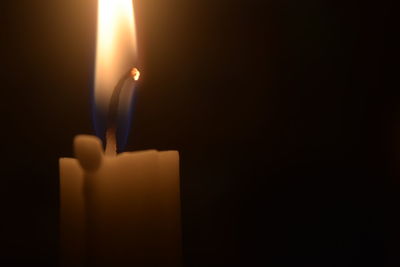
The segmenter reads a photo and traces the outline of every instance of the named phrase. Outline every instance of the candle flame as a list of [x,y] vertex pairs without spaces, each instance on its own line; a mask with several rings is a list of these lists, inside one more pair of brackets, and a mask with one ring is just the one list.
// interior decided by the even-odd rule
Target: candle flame
[[130,120],[134,91],[140,76],[140,72],[137,68],[137,48],[136,29],[133,4],[131,0],[98,0],[98,16],[96,54],[94,88],[94,107],[93,120],[97,136],[106,141],[110,129],[113,133],[111,137],[115,139],[111,142],[109,135],[107,143],[115,152],[115,147],[121,152],[127,140],[129,131]]
[[[97,107],[107,112],[113,91],[121,78],[130,69],[137,64],[137,45],[134,12],[132,0],[99,0],[98,5],[98,19],[97,40],[96,55],[95,78],[95,102]],[[138,80],[140,75],[138,70],[134,67],[135,71],[131,73],[134,80]],[[131,100],[125,99],[130,103],[120,103],[124,106],[129,107]]]

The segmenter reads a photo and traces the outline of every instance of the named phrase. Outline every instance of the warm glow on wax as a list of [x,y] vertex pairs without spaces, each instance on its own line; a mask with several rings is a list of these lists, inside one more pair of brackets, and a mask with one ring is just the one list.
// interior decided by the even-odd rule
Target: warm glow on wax
[[[125,74],[137,64],[137,51],[135,21],[132,0],[99,0],[98,7],[98,20],[96,58],[95,79],[95,100],[98,107],[104,110],[108,109],[113,91],[121,78]],[[129,106],[129,103],[120,103],[124,106]],[[135,74],[134,79],[138,78],[140,74]],[[123,101],[130,101],[128,98]]]

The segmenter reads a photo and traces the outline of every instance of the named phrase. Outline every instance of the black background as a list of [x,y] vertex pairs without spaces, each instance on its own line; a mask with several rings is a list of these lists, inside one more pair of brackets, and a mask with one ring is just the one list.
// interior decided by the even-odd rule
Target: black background
[[[399,146],[399,96],[390,80],[394,71],[387,63],[394,62],[387,40],[388,26],[394,23],[393,7],[387,2],[343,1],[241,0],[148,0],[136,2],[136,10],[142,77],[133,123],[127,150],[156,149],[178,149],[181,154],[182,206],[185,266],[398,266],[398,246],[388,246],[389,236],[398,237],[396,218],[399,188],[397,165]],[[90,95],[94,53],[96,10],[96,0],[9,0],[0,3],[0,112],[1,116],[0,221],[0,266],[53,266],[57,264],[58,228],[58,157],[72,155],[72,141],[75,134],[92,133]]]

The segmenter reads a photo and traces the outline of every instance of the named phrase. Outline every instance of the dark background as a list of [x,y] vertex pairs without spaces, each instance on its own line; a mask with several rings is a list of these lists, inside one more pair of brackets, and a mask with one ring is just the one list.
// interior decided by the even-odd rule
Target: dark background
[[[153,149],[178,149],[181,155],[182,206],[185,266],[399,266],[399,246],[389,245],[391,237],[400,240],[396,216],[399,191],[397,160],[400,149],[400,99],[397,86],[391,85],[394,69],[387,63],[394,62],[387,37],[394,20],[394,8],[387,0],[369,4],[365,1],[219,0],[148,0],[135,2],[142,71],[142,80],[127,150]],[[72,156],[72,141],[75,134],[93,133],[90,115],[90,90],[93,67],[96,13],[96,0],[12,0],[0,2],[0,112],[1,116],[0,235],[0,266],[53,266],[57,264],[58,226],[58,157]]]

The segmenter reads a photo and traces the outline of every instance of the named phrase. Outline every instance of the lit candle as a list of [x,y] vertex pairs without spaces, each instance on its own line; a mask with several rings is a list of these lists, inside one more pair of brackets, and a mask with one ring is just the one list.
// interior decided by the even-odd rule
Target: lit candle
[[115,153],[121,146],[118,142],[126,131],[119,119],[129,112],[133,91],[140,74],[135,67],[137,51],[133,6],[131,0],[99,0],[99,8],[97,42],[95,81],[95,93],[96,113],[98,135],[107,141],[105,154],[100,138],[86,135],[77,136],[74,141],[75,158],[60,158],[61,222],[61,263],[65,266],[180,266],[182,258],[181,253],[179,170],[179,156],[177,151],[160,152],[153,150],[135,152]]

